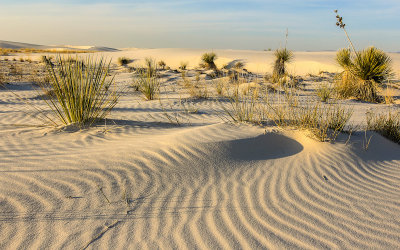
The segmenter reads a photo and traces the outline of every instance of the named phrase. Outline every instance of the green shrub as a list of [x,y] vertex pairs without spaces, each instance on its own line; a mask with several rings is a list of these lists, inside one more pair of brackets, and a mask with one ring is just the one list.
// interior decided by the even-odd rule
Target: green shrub
[[[64,58],[58,55],[55,60],[55,65],[50,63],[46,63],[47,69],[50,76],[50,85],[41,85],[45,95],[50,89],[55,97],[45,101],[51,109],[53,114],[57,117],[59,121],[66,125],[71,124],[75,124],[80,127],[93,124],[97,120],[105,118],[109,114],[113,107],[117,104],[119,96],[116,92],[111,90],[114,85],[114,78],[107,77],[109,73],[110,63],[106,63],[104,57],[97,60],[88,57],[81,63],[74,62],[71,58]],[[50,117],[46,115],[44,116],[55,125],[59,125]]]
[[158,62],[158,66],[162,69],[164,70],[166,66],[166,63],[162,60]]
[[215,69],[217,68],[214,61],[217,59],[217,55],[215,53],[211,52],[209,53],[205,53],[203,54],[201,60],[202,58],[203,66],[207,69]]
[[326,102],[331,98],[333,90],[329,87],[327,85],[323,85],[319,87],[316,92],[317,96],[320,97],[320,98],[322,102]]
[[188,62],[182,62],[184,61],[180,62],[180,66],[179,69],[182,70],[186,70],[188,65]]
[[130,59],[125,57],[119,57],[118,59],[118,63],[120,66],[127,65],[130,61]]

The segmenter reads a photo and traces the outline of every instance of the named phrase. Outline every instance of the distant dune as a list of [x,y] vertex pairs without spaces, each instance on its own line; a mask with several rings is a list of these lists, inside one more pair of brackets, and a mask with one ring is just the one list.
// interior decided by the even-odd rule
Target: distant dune
[[29,48],[38,49],[42,49],[47,50],[45,49],[58,50],[73,50],[92,51],[102,51],[106,52],[119,51],[118,49],[106,47],[98,46],[84,46],[62,45],[41,45],[25,43],[0,40],[0,48],[15,49]]

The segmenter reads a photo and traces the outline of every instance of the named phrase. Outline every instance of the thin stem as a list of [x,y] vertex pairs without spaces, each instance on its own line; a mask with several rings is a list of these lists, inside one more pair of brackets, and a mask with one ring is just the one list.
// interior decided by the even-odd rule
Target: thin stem
[[357,55],[357,53],[353,44],[345,28],[343,26],[343,29],[351,46],[355,54]]

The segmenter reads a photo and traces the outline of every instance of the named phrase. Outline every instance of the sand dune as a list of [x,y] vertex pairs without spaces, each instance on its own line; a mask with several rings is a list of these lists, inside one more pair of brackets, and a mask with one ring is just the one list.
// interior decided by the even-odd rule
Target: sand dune
[[64,45],[40,45],[25,43],[18,42],[4,41],[0,40],[0,48],[13,49],[21,49],[28,48],[46,50],[56,50],[60,51],[65,50],[73,50],[94,51],[104,51],[102,52],[111,51],[118,51],[118,49],[111,48],[107,47],[97,46],[86,46]]
[[[363,134],[355,134],[346,145],[347,135],[334,144],[317,142],[300,131],[268,129],[247,125],[238,125],[222,122],[214,110],[221,105],[212,99],[194,104],[201,111],[190,115],[193,126],[177,126],[169,123],[165,118],[159,101],[140,102],[132,98],[129,88],[105,125],[99,124],[93,128],[79,131],[68,128],[57,129],[33,126],[38,123],[35,111],[27,113],[26,106],[7,89],[0,91],[1,102],[0,131],[0,249],[31,248],[71,249],[84,248],[140,249],[173,248],[233,249],[282,248],[374,248],[395,249],[400,247],[400,150],[399,146],[375,134],[367,152],[362,148]],[[43,108],[42,100],[31,98],[38,94],[29,87],[8,86]],[[172,109],[179,108],[174,101]]]

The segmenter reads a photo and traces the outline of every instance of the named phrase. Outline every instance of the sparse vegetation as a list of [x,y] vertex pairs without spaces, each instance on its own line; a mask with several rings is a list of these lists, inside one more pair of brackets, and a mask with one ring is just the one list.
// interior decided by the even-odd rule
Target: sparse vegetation
[[339,104],[327,104],[315,103],[310,100],[300,105],[296,94],[285,95],[283,100],[277,102],[274,92],[272,97],[268,94],[261,100],[257,98],[258,92],[254,89],[251,94],[243,95],[237,95],[230,99],[231,106],[230,110],[225,108],[225,111],[234,122],[249,122],[259,124],[265,124],[272,123],[280,127],[291,127],[308,130],[320,141],[334,141],[340,133],[344,131],[346,126],[352,115],[352,110],[344,107]]
[[373,131],[374,131],[391,140],[396,143],[400,144],[400,112],[395,113],[395,112],[390,111],[386,114],[376,114],[372,112],[368,112],[366,115],[367,121],[367,129]]
[[323,102],[327,102],[331,97],[333,92],[332,88],[325,84],[320,86],[319,87],[316,92],[317,96],[321,98],[319,99]]
[[205,53],[203,54],[201,59],[203,63],[204,68],[209,69],[215,69],[217,68],[215,64],[215,60],[217,59],[217,55],[215,53],[211,52],[209,53]]

